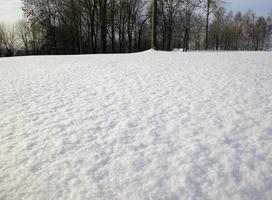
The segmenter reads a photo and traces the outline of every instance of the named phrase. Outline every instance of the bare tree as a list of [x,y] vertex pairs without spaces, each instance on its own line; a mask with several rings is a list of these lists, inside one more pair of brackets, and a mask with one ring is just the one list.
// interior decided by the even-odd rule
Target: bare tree
[[152,3],[152,23],[151,38],[151,47],[152,49],[156,49],[157,47],[157,0],[153,0]]
[[211,42],[212,47],[215,47],[216,50],[222,49],[221,48],[220,44],[222,35],[224,30],[225,16],[225,12],[226,12],[224,7],[219,7],[219,8],[215,10],[214,15],[214,19],[210,25],[209,36],[211,39],[210,44]]
[[6,50],[6,55],[9,56],[13,56],[14,54],[14,47],[16,40],[16,32],[14,26],[2,24],[0,24],[0,37],[4,46]]
[[28,22],[26,20],[22,20],[17,23],[17,29],[19,38],[23,44],[25,49],[25,54],[28,55],[29,55],[29,48],[30,32],[30,28]]
[[207,50],[209,46],[209,18],[210,16],[222,2],[220,1],[222,0],[204,0],[204,4],[203,6],[205,13],[206,22],[205,31],[205,49]]
[[105,53],[106,51],[107,41],[106,37],[107,39],[107,0],[99,0],[99,4],[100,18],[100,32],[101,48],[101,53]]

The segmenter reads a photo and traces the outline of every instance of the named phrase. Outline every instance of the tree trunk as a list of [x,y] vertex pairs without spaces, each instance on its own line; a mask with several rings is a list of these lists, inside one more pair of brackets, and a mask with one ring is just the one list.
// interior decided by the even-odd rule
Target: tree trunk
[[[26,55],[29,55],[28,45],[28,41],[26,39],[25,46],[25,51]],[[0,53],[0,55],[1,55],[1,54]]]
[[157,47],[157,0],[153,0],[152,11],[152,24],[151,39],[151,47],[152,49],[156,49]]
[[116,52],[115,51],[115,26],[114,22],[115,24],[115,18],[114,20],[115,14],[115,0],[112,0],[111,5],[111,37],[112,53]]
[[107,43],[106,39],[107,33],[107,0],[99,0],[100,14],[100,32],[101,48],[101,53],[106,53],[106,49]]
[[207,51],[209,44],[209,34],[208,36],[209,32],[208,34],[209,28],[209,22],[210,8],[211,0],[207,0],[207,7],[206,16],[206,20],[205,35],[205,48]]

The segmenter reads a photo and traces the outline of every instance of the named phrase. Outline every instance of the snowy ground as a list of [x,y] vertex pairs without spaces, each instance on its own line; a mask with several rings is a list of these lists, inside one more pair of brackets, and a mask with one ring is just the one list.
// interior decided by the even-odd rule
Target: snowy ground
[[233,199],[272,200],[272,53],[256,52],[210,53],[200,52],[184,53],[147,51],[143,53],[126,55],[60,56],[55,56],[4,58],[0,59],[0,200],[31,199],[35,200],[68,199],[167,199],[172,200]]

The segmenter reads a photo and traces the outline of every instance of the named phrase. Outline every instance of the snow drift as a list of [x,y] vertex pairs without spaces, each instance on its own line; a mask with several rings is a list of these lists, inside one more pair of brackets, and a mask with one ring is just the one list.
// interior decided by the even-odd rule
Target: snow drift
[[271,199],[272,191],[272,52],[245,52],[199,53],[161,52],[149,51],[144,53],[122,55],[50,56],[6,58],[0,59],[0,200],[31,199],[35,200],[60,199],[198,199]]

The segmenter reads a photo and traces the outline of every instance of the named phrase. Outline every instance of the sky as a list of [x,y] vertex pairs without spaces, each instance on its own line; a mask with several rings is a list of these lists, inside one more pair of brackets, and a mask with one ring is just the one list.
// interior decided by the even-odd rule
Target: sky
[[258,16],[266,16],[272,12],[272,0],[222,0],[225,2],[225,6],[227,9],[228,10],[233,10],[234,12],[239,11],[240,11],[243,13],[244,13],[250,9],[254,11]]
[[[272,12],[272,0],[222,0],[226,2],[225,7],[229,10],[246,12],[249,9],[253,10],[257,15],[261,16],[265,16]],[[0,22],[11,23],[15,22],[22,18],[23,17],[23,13],[21,9],[21,0],[0,0]]]
[[23,13],[21,7],[21,0],[0,0],[0,22],[11,23],[15,22],[19,20],[23,17]]

